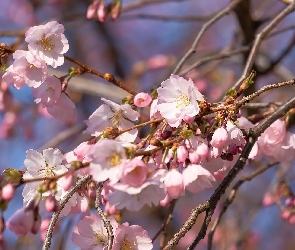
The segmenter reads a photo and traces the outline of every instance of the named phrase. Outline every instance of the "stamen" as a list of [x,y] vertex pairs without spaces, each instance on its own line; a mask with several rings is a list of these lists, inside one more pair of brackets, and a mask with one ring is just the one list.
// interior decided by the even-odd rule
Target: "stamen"
[[109,155],[110,156],[106,158],[107,162],[110,166],[115,167],[119,165],[122,161],[122,154],[119,152],[114,151]]
[[123,242],[122,242],[120,250],[129,250],[136,249],[137,243],[134,241],[130,240],[129,241],[126,237],[125,235]]
[[181,94],[177,96],[175,100],[176,106],[176,108],[182,108],[190,105],[191,103],[188,96],[182,93]]
[[53,40],[52,36],[47,37],[46,38],[44,34],[41,39],[37,42],[38,45],[42,47],[43,50],[48,51],[54,48],[54,43],[53,45],[52,38]]

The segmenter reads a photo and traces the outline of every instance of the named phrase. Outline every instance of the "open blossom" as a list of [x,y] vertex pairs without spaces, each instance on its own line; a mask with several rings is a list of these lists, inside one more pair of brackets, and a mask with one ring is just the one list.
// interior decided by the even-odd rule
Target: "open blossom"
[[[125,104],[121,105],[115,103],[109,100],[102,98],[102,101],[106,103],[102,105],[89,117],[89,120],[85,121],[88,127],[85,132],[90,134],[94,136],[99,136],[106,128],[111,126],[115,127],[119,129],[125,129],[131,127],[135,125],[130,121],[135,121],[139,118],[139,113],[133,110],[129,104]],[[129,142],[134,141],[137,136],[138,131],[135,129],[122,134],[118,138],[119,140]]]
[[155,205],[159,205],[160,201],[164,199],[166,194],[163,183],[160,180],[161,176],[163,175],[161,170],[159,170],[155,173],[140,186],[135,187],[133,186],[121,183],[117,183],[111,186],[115,190],[105,195],[105,199],[109,201],[110,205],[115,207],[117,209],[121,209],[125,208],[131,211],[139,211],[145,204],[150,206]]
[[55,105],[61,94],[61,82],[57,77],[53,76],[48,76],[45,82],[42,84],[37,88],[32,89],[33,94],[37,99],[34,101],[37,103],[41,103],[45,106],[51,106]]
[[[50,148],[43,150],[43,154],[42,154],[34,150],[28,150],[27,153],[26,158],[24,162],[24,166],[26,167],[26,171],[23,175],[24,180],[29,179],[44,177],[51,177],[63,174],[67,171],[67,168],[62,164],[63,156],[61,152],[57,149]],[[36,188],[43,182],[39,181],[35,181],[37,182],[27,183],[23,190],[24,203],[26,204],[34,197],[36,193]],[[57,189],[62,189],[62,186],[57,185]],[[58,179],[57,183],[58,185],[60,181]]]
[[158,88],[158,102],[157,109],[166,120],[168,124],[172,127],[178,127],[184,118],[185,117],[195,117],[199,113],[200,109],[197,101],[203,101],[204,99],[202,95],[194,84],[190,78],[190,80],[186,80],[183,78],[176,75],[172,75],[169,80],[163,81],[160,88]]
[[67,38],[63,34],[64,30],[64,26],[55,21],[51,21],[44,25],[33,26],[26,31],[25,36],[26,36],[25,41],[28,42],[28,48],[31,53],[35,56],[46,62],[47,65],[51,65],[54,69],[55,67],[60,66],[64,63],[64,59],[63,54],[67,52],[69,48],[68,42]]
[[[90,216],[86,216],[81,219],[77,224],[74,229],[72,236],[72,242],[83,250],[103,250],[107,249],[108,239],[108,235],[107,230],[104,225],[104,222],[98,214],[91,214]],[[115,232],[118,226],[117,222],[112,218],[108,218],[114,232]]]
[[133,186],[139,186],[146,180],[148,172],[148,169],[145,163],[141,160],[137,158],[134,158],[128,162],[123,166],[122,175],[121,181],[126,184]]
[[212,183],[211,182],[215,181],[215,179],[211,173],[200,165],[195,164],[191,164],[186,168],[184,169],[182,174],[185,187],[188,191],[195,193],[203,190],[203,189],[212,187]]
[[30,87],[38,88],[45,80],[47,76],[47,67],[45,63],[31,54],[31,53],[27,51],[18,50],[13,53],[13,57],[15,60],[13,64],[8,68],[3,76],[3,80],[8,83],[12,84],[15,88],[20,89],[26,84]]
[[179,171],[175,169],[170,169],[165,176],[164,180],[164,184],[166,188],[168,194],[171,198],[176,199],[180,196],[185,194],[184,193],[185,189],[182,175]]
[[47,112],[52,116],[56,118],[65,122],[70,122],[75,120],[76,118],[75,104],[74,104],[68,96],[68,95],[63,92],[62,92],[59,97],[55,104],[51,106],[47,106]]
[[122,175],[123,166],[126,161],[125,149],[122,145],[122,143],[114,140],[105,139],[93,146],[89,152],[89,156],[93,159],[90,165],[90,174],[92,174],[94,180],[98,182],[106,181],[108,179],[113,183],[118,182]]
[[115,234],[115,241],[112,250],[121,250],[125,249],[140,250],[151,250],[153,247],[152,241],[150,237],[148,235],[147,231],[145,230],[141,227],[137,225],[128,226],[130,225],[128,223],[124,223],[117,228]]

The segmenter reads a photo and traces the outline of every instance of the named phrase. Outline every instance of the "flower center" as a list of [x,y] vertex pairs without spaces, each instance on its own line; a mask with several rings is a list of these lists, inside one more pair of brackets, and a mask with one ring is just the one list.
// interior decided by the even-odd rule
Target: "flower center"
[[121,110],[119,110],[115,112],[114,113],[109,119],[112,123],[114,127],[118,127],[116,126],[120,125],[120,120],[123,118],[125,118],[123,114],[123,110],[119,109]]
[[46,90],[46,91],[53,92],[54,92],[54,89],[52,87],[48,87]]
[[96,246],[97,245],[105,246],[107,242],[107,237],[102,233],[98,231],[94,232],[93,232],[96,238],[96,244],[97,242]]
[[123,153],[114,151],[109,155],[110,156],[106,158],[107,163],[111,166],[114,167],[118,166],[122,161],[122,154]]
[[41,169],[38,171],[41,177],[50,177],[55,176],[54,169],[56,167],[52,167],[47,164],[46,163],[46,167],[42,169]]
[[178,95],[175,100],[176,106],[176,108],[183,108],[190,105],[191,103],[188,96],[182,93]]
[[136,247],[137,245],[135,241],[129,240],[128,240],[125,235],[123,242],[122,241],[120,250],[131,250],[136,248],[137,249]]
[[43,50],[48,51],[49,51],[54,48],[54,43],[53,45],[52,38],[53,40],[52,36],[46,37],[45,37],[44,33],[42,37],[37,43],[38,45],[42,47]]

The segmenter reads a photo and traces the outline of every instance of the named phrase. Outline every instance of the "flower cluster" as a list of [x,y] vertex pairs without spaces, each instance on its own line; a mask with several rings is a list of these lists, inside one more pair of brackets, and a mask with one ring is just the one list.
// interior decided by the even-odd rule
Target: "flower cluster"
[[70,121],[75,118],[75,106],[74,104],[62,89],[62,81],[57,77],[49,75],[47,67],[51,66],[55,68],[64,64],[64,58],[63,54],[67,52],[69,48],[68,41],[63,33],[64,33],[64,26],[55,21],[51,21],[44,25],[35,26],[28,29],[25,35],[25,40],[28,44],[28,51],[20,50],[16,50],[13,54],[14,63],[8,68],[3,76],[3,81],[13,85],[15,88],[19,89],[26,85],[30,87],[35,98],[36,98],[35,102],[42,104],[42,107],[46,108],[49,114],[61,120]]
[[[76,224],[72,237],[73,242],[82,249],[104,249],[108,246],[110,237],[105,220],[101,215],[92,214],[90,208],[93,202],[103,204],[106,217],[114,233],[114,241],[111,249],[152,249],[152,242],[147,233],[142,227],[135,225],[131,226],[127,223],[120,224],[117,216],[124,209],[137,212],[145,206],[168,206],[172,200],[184,196],[186,191],[197,193],[213,186],[214,182],[222,180],[227,172],[232,168],[246,145],[248,139],[244,130],[255,126],[240,114],[238,109],[231,108],[230,113],[224,108],[225,103],[217,103],[215,107],[217,112],[203,113],[214,105],[208,102],[191,79],[187,80],[177,75],[171,75],[169,79],[165,80],[153,95],[140,93],[131,98],[125,98],[122,105],[103,98],[102,103],[85,122],[87,126],[84,132],[93,136],[92,140],[84,142],[71,151],[63,154],[59,149],[47,148],[41,153],[31,149],[27,151],[23,172],[10,170],[5,171],[6,178],[1,179],[1,202],[6,205],[12,198],[15,192],[15,187],[24,183],[23,196],[24,208],[17,211],[7,223],[7,228],[19,235],[41,232],[43,241],[48,222],[45,217],[42,223],[40,215],[60,211],[61,216],[78,213],[83,214],[83,218]],[[30,28],[26,33],[27,51],[18,50],[13,54],[14,62],[4,74],[3,79],[17,88],[27,85],[31,88],[36,102],[42,104],[52,116],[71,119],[75,116],[74,105],[64,91],[63,82],[57,77],[48,75],[47,66],[58,67],[64,63],[64,54],[69,48],[67,40],[63,34],[64,30],[63,26],[54,21],[46,24]],[[284,119],[276,120],[257,140],[248,158],[252,160],[257,160],[264,156],[280,162],[288,162],[295,158],[295,135],[286,130],[286,123]],[[140,109],[150,107],[150,120],[144,123],[135,124],[141,117]],[[150,124],[150,130],[141,138],[139,128]],[[64,206],[59,204],[66,198],[70,189],[75,191]],[[293,195],[289,195],[288,207],[293,208],[295,203]],[[288,213],[285,217],[290,221],[295,221],[293,214]],[[75,184],[85,177],[87,181],[80,186]],[[96,9],[99,2],[95,1],[92,7]]]

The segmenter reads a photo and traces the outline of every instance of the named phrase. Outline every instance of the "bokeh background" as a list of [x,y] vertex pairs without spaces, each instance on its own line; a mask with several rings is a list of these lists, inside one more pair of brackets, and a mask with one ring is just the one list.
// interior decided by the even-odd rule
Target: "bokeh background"
[[[93,2],[89,0],[0,0],[0,42],[21,49],[27,49],[23,34],[28,27],[56,20],[64,25],[70,48],[66,54],[101,72],[113,74],[125,84],[137,91],[151,91],[170,75],[178,62],[191,46],[201,27],[220,10],[226,7],[232,1],[226,0],[123,0],[121,14],[117,20],[108,19],[103,23],[94,18],[90,20],[86,18],[87,7]],[[2,81],[0,93],[0,169],[13,168],[22,169],[27,149],[41,150],[47,147],[57,147],[65,152],[72,150],[83,141],[90,138],[81,133],[85,127],[83,122],[100,104],[100,98],[104,97],[119,102],[127,93],[97,77],[83,75],[70,80],[68,93],[77,106],[77,121],[68,124],[57,120],[41,112],[35,103],[29,88],[24,87],[20,90],[13,89],[10,85],[7,90]],[[221,222],[214,239],[214,248],[219,250],[250,249],[295,249],[295,226],[281,219],[278,206],[266,207],[262,205],[263,195],[271,190],[279,178],[286,175],[291,184],[294,177],[293,164],[289,163],[268,171],[245,185],[238,191],[238,195]],[[183,70],[201,59],[223,52],[229,52],[245,46],[251,46],[256,35],[271,20],[287,6],[278,0],[244,0],[238,10],[230,12],[206,31],[202,38],[195,54],[185,63]],[[293,79],[295,74],[294,35],[295,14],[293,13],[278,24],[274,31],[287,27],[287,30],[269,38],[263,42],[255,62],[255,68],[258,73],[252,91],[264,85]],[[200,65],[183,75],[193,79],[201,92],[211,101],[220,101],[226,92],[240,78],[248,51],[217,60],[211,60]],[[215,190],[211,189],[197,194],[188,194],[177,202],[172,221],[168,231],[168,237],[175,233],[190,214],[191,209],[207,198]],[[141,225],[148,231],[151,237],[157,232],[165,216],[166,208],[147,208],[138,213],[123,212],[123,221]],[[53,249],[76,249],[70,239],[70,230],[80,216],[76,216],[62,220],[55,236]],[[4,236],[8,249],[40,249],[41,242],[38,236],[31,235],[18,238],[6,229]],[[294,89],[288,87],[262,95],[257,101],[270,102],[283,102],[294,95]],[[177,249],[185,249],[193,241],[201,225],[203,217],[200,217],[193,229],[180,243]],[[15,210],[22,206],[21,188],[4,215],[5,219],[9,218]],[[66,61],[63,66],[51,72],[59,77],[65,75],[72,64]],[[259,164],[247,166],[240,176],[246,175],[257,168]],[[207,244],[205,239],[196,249],[206,249]],[[2,105],[4,97],[10,102],[9,108]],[[244,110],[244,115],[250,115],[257,110]],[[154,244],[154,249],[158,249],[159,241]],[[13,61],[7,61],[8,65]]]

